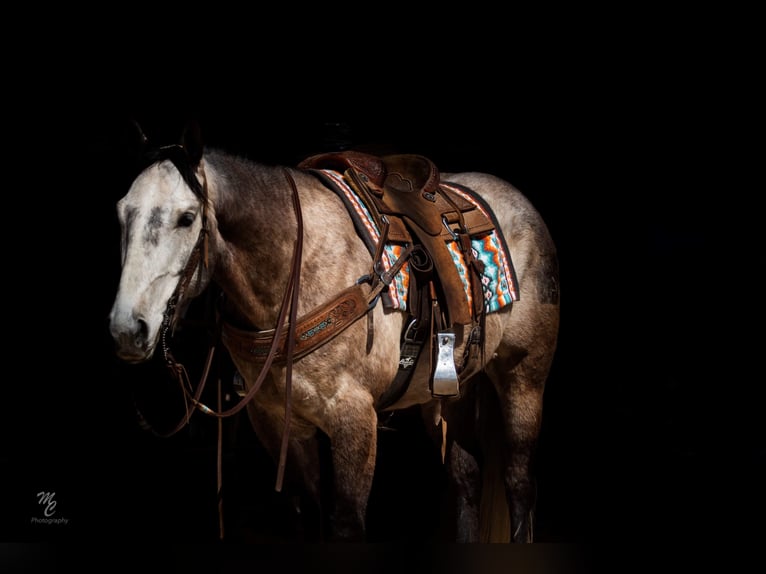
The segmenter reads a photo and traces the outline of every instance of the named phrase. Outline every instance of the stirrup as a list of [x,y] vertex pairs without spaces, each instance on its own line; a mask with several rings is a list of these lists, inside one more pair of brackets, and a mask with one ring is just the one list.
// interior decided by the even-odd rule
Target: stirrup
[[459,396],[459,383],[454,360],[455,334],[451,332],[439,332],[437,335],[437,359],[431,383],[431,388],[432,396],[437,397],[455,397]]

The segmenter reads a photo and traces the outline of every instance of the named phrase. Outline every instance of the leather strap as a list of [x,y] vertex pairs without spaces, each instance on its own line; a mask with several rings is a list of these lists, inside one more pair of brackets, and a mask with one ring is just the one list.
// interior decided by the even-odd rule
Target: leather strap
[[[361,285],[357,284],[344,290],[330,301],[299,318],[295,330],[293,361],[297,360],[331,340],[357,319],[364,315],[368,309],[367,297]],[[231,353],[254,363],[264,363],[269,355],[270,347],[276,333],[275,329],[259,331],[244,330],[224,322],[222,333],[222,339]],[[273,358],[275,364],[285,364],[287,360],[287,345],[288,335],[282,330]]]
[[410,288],[413,295],[410,301],[410,313],[411,319],[404,331],[400,348],[399,367],[394,379],[387,389],[379,398],[376,404],[376,410],[382,410],[391,405],[401,398],[408,388],[426,342],[432,337],[432,314],[433,309],[432,294],[433,263],[427,251],[417,246],[410,257]]
[[[361,284],[369,278],[363,278],[356,284],[343,290],[328,302],[316,308],[294,321],[294,348],[292,356],[293,361],[301,358],[333,339],[353,323],[368,313],[375,305],[382,290],[386,288],[396,274],[410,257],[413,247],[409,246],[387,271],[379,276],[377,284],[368,292]],[[238,328],[228,323],[223,323],[222,338],[231,352],[246,360],[261,363],[271,359],[275,364],[286,364],[289,358],[286,350],[289,335],[282,330],[249,331]],[[272,355],[271,347],[275,347]]]

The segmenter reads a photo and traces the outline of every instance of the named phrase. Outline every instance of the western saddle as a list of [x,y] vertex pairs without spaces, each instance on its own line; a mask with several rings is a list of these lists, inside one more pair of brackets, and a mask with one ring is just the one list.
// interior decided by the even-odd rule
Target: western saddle
[[[415,245],[409,259],[410,271],[407,309],[411,317],[403,333],[399,373],[393,385],[379,403],[379,408],[391,404],[403,395],[422,349],[427,346],[428,352],[423,354],[431,363],[431,393],[438,398],[459,396],[459,373],[465,366],[470,355],[474,357],[483,349],[484,297],[482,284],[483,264],[475,255],[471,245],[471,237],[491,232],[495,227],[493,221],[473,203],[441,183],[439,170],[431,160],[421,155],[407,154],[377,156],[355,151],[340,151],[313,155],[302,161],[297,167],[310,170],[330,170],[342,173],[345,181],[363,201],[380,232],[380,239],[373,262],[378,273],[383,272],[378,266],[385,242]],[[447,245],[454,241],[463,258],[467,275],[465,279],[471,294],[469,302],[464,282]],[[455,361],[456,334],[458,338],[457,344],[466,343],[463,357],[459,362]],[[463,333],[467,325],[469,334],[466,342]]]

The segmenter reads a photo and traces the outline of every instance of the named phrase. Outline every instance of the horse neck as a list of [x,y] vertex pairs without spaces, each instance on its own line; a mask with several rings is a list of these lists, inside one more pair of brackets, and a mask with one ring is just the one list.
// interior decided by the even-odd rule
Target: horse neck
[[278,315],[289,276],[298,229],[291,195],[292,190],[281,168],[262,165],[223,154],[207,154],[206,168],[214,209],[215,225],[213,243],[215,247],[215,263],[213,279],[227,296],[228,312],[234,320],[245,325],[272,328]]

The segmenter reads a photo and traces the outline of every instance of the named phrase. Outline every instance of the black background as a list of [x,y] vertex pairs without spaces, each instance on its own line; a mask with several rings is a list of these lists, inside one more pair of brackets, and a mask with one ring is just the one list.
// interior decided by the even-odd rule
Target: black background
[[[443,171],[480,170],[501,175],[528,195],[547,221],[561,256],[562,322],[558,354],[548,384],[539,456],[537,542],[593,543],[758,540],[763,533],[766,444],[762,412],[762,376],[751,367],[761,348],[763,254],[759,247],[758,185],[743,175],[760,157],[741,134],[753,133],[752,82],[745,66],[698,37],[693,50],[676,46],[672,26],[651,54],[629,41],[610,54],[621,34],[548,52],[533,44],[535,59],[488,65],[494,45],[467,53],[441,54],[442,68],[433,68],[434,53],[380,55],[363,65],[351,65],[343,42],[280,64],[262,55],[248,78],[201,65],[194,72],[166,78],[156,68],[173,69],[174,60],[124,69],[122,60],[94,82],[94,70],[60,78],[32,105],[23,92],[8,118],[14,129],[8,144],[17,161],[5,165],[5,211],[6,339],[0,537],[10,542],[87,541],[126,536],[137,541],[215,542],[218,536],[213,427],[203,421],[171,439],[158,439],[137,426],[133,398],[171,405],[173,393],[145,383],[160,379],[157,366],[125,367],[114,359],[106,321],[119,277],[119,236],[114,207],[134,176],[126,135],[131,118],[139,120],[152,140],[175,142],[187,118],[199,119],[206,142],[261,161],[293,165],[306,155],[348,142],[352,145],[429,155]],[[370,535],[373,542],[439,542],[438,499],[444,476],[412,419],[402,416],[399,431],[381,436],[379,467],[370,508]],[[286,499],[273,491],[273,470],[244,428],[227,454],[224,484],[228,536],[235,541],[280,542],[291,538]],[[67,527],[31,526],[40,490],[56,491],[57,515],[71,518]]]

